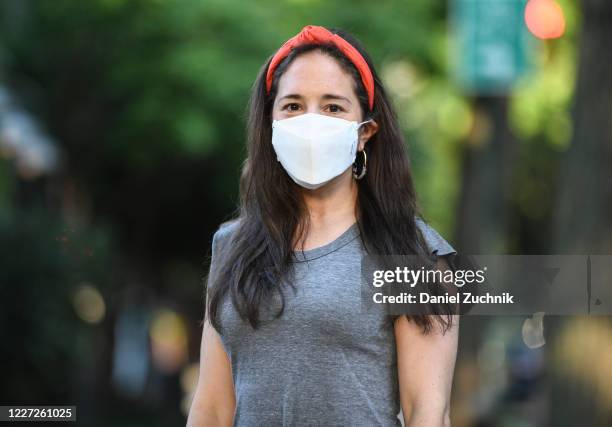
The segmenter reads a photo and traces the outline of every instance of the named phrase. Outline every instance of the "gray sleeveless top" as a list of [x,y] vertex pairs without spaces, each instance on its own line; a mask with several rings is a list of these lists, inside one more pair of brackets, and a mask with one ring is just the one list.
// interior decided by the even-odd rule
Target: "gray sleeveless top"
[[[231,362],[236,399],[235,426],[401,426],[397,416],[400,410],[394,329],[391,319],[385,315],[360,313],[360,264],[363,249],[357,225],[353,225],[333,241],[323,246],[294,254],[294,291],[287,285],[285,295],[285,309],[281,318],[273,319],[280,305],[280,298],[276,298],[269,306],[261,310],[262,325],[256,330],[241,320],[227,297],[221,309],[219,334]],[[213,238],[211,273],[222,265],[225,251],[236,223],[228,223],[219,228]],[[431,251],[439,256],[454,254],[455,250],[431,227],[418,218],[417,223]]]

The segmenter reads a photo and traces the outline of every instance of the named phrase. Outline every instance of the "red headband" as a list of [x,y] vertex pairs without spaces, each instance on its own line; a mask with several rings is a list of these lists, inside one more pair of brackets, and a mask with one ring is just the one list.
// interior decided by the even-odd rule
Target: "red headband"
[[374,99],[374,79],[368,64],[358,50],[340,36],[332,33],[324,27],[309,25],[303,28],[298,34],[285,42],[273,57],[268,68],[266,76],[266,90],[268,94],[272,86],[273,74],[278,65],[284,58],[288,56],[291,50],[300,45],[313,43],[317,44],[332,43],[353,63],[359,72],[367,93],[370,111],[373,109]]

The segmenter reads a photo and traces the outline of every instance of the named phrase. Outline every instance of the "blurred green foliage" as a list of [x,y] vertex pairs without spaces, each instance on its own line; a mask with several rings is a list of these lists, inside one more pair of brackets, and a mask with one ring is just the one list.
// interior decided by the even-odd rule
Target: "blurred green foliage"
[[62,219],[39,208],[33,208],[26,210],[16,210],[14,219],[0,218],[0,299],[3,303],[0,312],[0,339],[1,353],[5,356],[3,366],[5,373],[0,391],[2,402],[12,402],[17,397],[23,405],[25,396],[32,403],[47,401],[51,397],[60,401],[72,398],[75,385],[84,379],[79,376],[92,369],[97,357],[94,345],[98,327],[84,322],[78,317],[74,307],[74,293],[81,283],[92,283],[105,296],[112,294],[111,246],[111,234],[106,230],[69,226]]

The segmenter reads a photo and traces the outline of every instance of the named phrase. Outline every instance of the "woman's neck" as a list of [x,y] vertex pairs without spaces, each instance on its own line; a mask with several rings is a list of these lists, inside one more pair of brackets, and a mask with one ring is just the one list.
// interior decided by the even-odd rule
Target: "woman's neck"
[[356,220],[355,209],[357,198],[357,186],[350,173],[345,173],[324,186],[313,191],[304,191],[304,200],[307,207],[309,218],[309,226],[308,233],[304,240],[304,250],[321,246],[332,241],[349,228]]

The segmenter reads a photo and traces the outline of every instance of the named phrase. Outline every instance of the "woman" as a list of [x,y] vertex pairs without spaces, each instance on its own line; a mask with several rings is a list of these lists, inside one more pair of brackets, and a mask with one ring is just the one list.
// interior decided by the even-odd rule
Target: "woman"
[[368,55],[355,39],[345,32],[307,25],[300,33],[286,42],[263,66],[253,87],[248,124],[248,157],[242,173],[240,213],[236,219],[221,226],[214,236],[208,286],[207,311],[202,338],[200,376],[188,419],[188,426],[254,425],[399,425],[399,410],[409,426],[449,426],[449,402],[457,345],[457,318],[453,316],[390,316],[360,312],[359,274],[362,254],[396,254],[437,255],[438,268],[449,268],[445,259],[456,251],[417,216],[415,195],[405,146],[394,110]]

